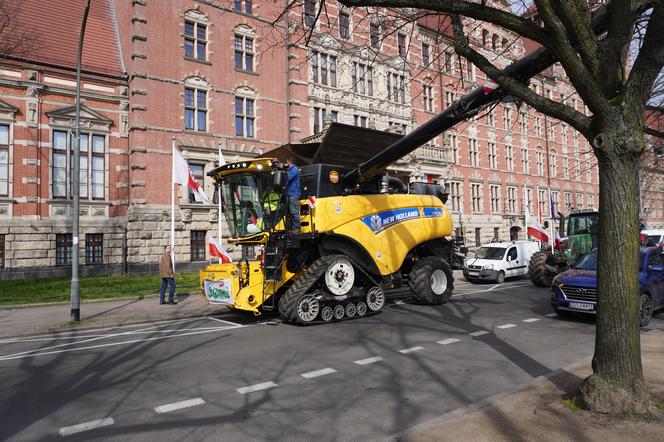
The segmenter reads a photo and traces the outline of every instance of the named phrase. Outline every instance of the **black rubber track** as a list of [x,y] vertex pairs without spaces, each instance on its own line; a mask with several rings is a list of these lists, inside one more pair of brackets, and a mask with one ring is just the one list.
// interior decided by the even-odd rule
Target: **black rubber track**
[[[418,260],[414,265],[410,273],[409,283],[412,294],[420,302],[431,305],[438,305],[447,303],[452,292],[453,286],[453,277],[451,269],[448,263],[439,257],[431,256]],[[431,288],[431,273],[437,269],[442,269],[447,277],[447,289],[443,294],[439,295],[435,294]]]
[[543,250],[535,253],[531,256],[528,269],[532,283],[539,287],[551,287],[554,276],[546,267],[549,254]]
[[299,319],[297,315],[297,303],[301,296],[307,293],[310,288],[314,285],[323,274],[330,264],[334,262],[340,255],[331,255],[319,258],[310,266],[302,274],[281,297],[278,304],[278,310],[281,318],[290,323],[302,325],[307,324]]

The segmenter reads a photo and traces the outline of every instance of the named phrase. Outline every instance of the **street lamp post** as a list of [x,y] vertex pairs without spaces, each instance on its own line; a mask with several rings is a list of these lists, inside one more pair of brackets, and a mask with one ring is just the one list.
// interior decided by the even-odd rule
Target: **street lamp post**
[[71,290],[71,320],[76,321],[80,321],[80,290],[79,267],[79,246],[80,190],[79,186],[80,174],[80,97],[81,65],[83,45],[85,31],[91,0],[87,0],[86,6],[84,10],[79,40],[77,59],[76,86],[75,111],[75,118],[73,156],[72,192],[73,208],[72,245],[72,267]]

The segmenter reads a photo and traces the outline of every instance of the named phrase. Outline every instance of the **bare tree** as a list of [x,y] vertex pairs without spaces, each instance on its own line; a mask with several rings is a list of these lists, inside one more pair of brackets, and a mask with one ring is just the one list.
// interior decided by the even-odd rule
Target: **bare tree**
[[[368,7],[412,8],[449,15],[454,25],[454,46],[457,53],[470,60],[506,91],[543,113],[563,121],[578,130],[591,144],[599,165],[600,181],[600,216],[598,286],[598,306],[593,374],[580,384],[579,397],[590,410],[611,413],[644,413],[650,410],[651,400],[643,376],[641,361],[637,297],[638,289],[638,180],[639,160],[647,145],[644,117],[645,108],[664,63],[664,0],[611,0],[606,2],[608,25],[604,34],[596,36],[592,26],[592,0],[535,0],[531,7],[511,10],[494,6],[500,2],[448,0],[339,0],[343,4],[350,7]],[[590,111],[590,115],[537,94],[525,84],[509,76],[471,46],[464,28],[473,20],[495,24],[548,48],[555,54],[575,89]]]
[[38,48],[38,35],[24,24],[20,20],[20,16],[22,0],[0,0],[0,61],[9,57],[22,57],[35,52]]

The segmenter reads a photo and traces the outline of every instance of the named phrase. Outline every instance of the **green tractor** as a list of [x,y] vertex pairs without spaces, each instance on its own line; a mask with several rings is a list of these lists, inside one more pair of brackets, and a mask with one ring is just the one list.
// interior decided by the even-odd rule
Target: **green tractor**
[[[583,209],[574,211],[570,215],[560,217],[559,232],[561,237],[560,244],[554,247],[555,253],[551,253],[551,247],[536,253],[532,255],[529,265],[529,275],[534,285],[541,287],[550,287],[555,276],[569,268],[583,256],[597,247],[599,228],[599,212],[593,209]],[[545,228],[549,225],[545,221]]]

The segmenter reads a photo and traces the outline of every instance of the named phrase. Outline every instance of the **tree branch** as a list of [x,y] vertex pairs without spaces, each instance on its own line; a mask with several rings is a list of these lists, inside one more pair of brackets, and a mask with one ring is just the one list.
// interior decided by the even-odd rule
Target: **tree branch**
[[495,66],[481,54],[470,47],[463,29],[463,25],[459,16],[455,15],[452,19],[454,31],[454,45],[457,52],[472,62],[489,77],[498,83],[505,92],[521,98],[528,104],[541,112],[566,122],[584,135],[588,135],[591,121],[587,116],[571,108],[539,95],[533,91],[525,84],[511,77]]
[[[548,42],[545,46],[552,50],[567,73],[570,81],[574,86],[581,97],[588,106],[595,113],[601,112],[608,109],[608,101],[603,98],[598,92],[597,84],[601,84],[601,72],[589,70],[579,57],[577,52],[570,43],[566,29],[556,14],[550,0],[535,0],[538,10],[538,14],[545,24],[545,27],[549,29],[552,41]],[[591,66],[596,63],[592,62]]]
[[509,12],[485,5],[480,6],[475,2],[455,0],[339,0],[339,2],[347,6],[363,7],[368,6],[408,8],[417,8],[449,14],[457,14],[476,19],[493,23],[544,45],[549,38],[546,32],[532,21]]
[[650,12],[650,17],[643,44],[640,49],[638,55],[627,80],[627,84],[625,90],[625,104],[631,111],[635,115],[642,115],[653,88],[653,86],[664,65],[664,25],[664,4],[660,3]]

